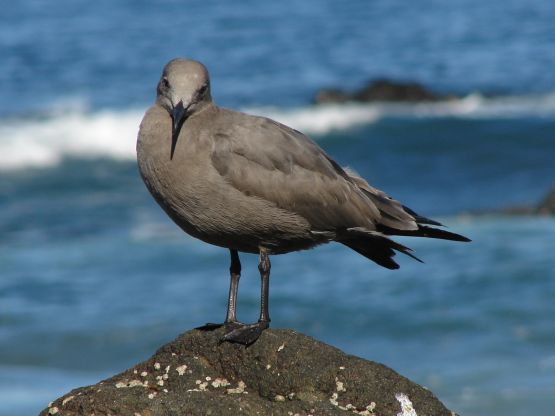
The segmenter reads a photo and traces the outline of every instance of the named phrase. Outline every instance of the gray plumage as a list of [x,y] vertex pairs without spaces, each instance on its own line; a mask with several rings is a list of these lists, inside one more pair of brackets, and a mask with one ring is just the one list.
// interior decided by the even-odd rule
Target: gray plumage
[[163,209],[184,231],[205,242],[240,252],[278,254],[311,248],[319,244],[335,241],[342,243],[381,265],[392,269],[398,267],[392,258],[396,250],[410,255],[409,249],[389,239],[386,235],[406,235],[468,241],[465,237],[427,226],[440,224],[417,214],[368,184],[364,179],[340,167],[317,145],[302,133],[268,118],[254,116],[218,107],[212,102],[208,72],[202,64],[192,60],[176,59],[166,65],[159,83],[156,103],[146,113],[141,123],[137,145],[139,169],[146,186]]

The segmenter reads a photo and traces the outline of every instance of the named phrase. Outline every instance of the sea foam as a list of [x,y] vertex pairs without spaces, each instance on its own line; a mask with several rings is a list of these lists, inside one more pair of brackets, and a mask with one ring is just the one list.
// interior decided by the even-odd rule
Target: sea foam
[[[137,133],[144,109],[89,111],[78,106],[76,110],[57,110],[45,116],[39,117],[0,119],[0,169],[5,171],[28,167],[54,167],[67,157],[91,158],[104,157],[119,160],[131,160],[135,158],[135,146]],[[555,92],[543,95],[513,96],[486,98],[479,94],[472,94],[460,99],[434,103],[402,104],[381,103],[365,104],[334,104],[285,109],[270,107],[246,108],[245,112],[270,117],[310,135],[323,135],[329,132],[372,123],[386,117],[413,118],[441,118],[445,117],[468,118],[488,118],[555,117]]]
[[140,111],[102,111],[96,112],[77,111],[63,113],[57,112],[53,115],[38,119],[25,120],[21,119],[0,120],[0,169],[7,170],[28,166],[37,167],[47,167],[57,165],[63,158],[68,156],[92,158],[97,157],[107,157],[119,159],[130,159],[134,157],[136,136],[142,115]]

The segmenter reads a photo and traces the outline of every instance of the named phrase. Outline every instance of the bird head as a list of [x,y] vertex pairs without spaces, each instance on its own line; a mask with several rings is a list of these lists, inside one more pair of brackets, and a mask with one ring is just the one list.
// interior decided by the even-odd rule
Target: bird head
[[174,157],[173,156],[181,128],[186,119],[196,112],[203,108],[212,101],[210,90],[210,83],[208,71],[201,63],[193,60],[183,59],[178,58],[171,61],[165,66],[161,77],[157,87],[157,103],[167,110],[172,119],[172,142],[170,159]]

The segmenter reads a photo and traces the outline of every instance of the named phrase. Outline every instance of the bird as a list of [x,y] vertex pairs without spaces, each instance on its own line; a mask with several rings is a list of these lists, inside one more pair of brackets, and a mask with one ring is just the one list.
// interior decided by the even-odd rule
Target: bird
[[[199,329],[211,330],[223,326],[225,330],[221,340],[250,346],[270,324],[269,299],[270,256],[308,249],[334,241],[342,244],[381,266],[390,269],[400,268],[393,258],[397,251],[420,261],[408,247],[392,240],[389,236],[414,236],[466,242],[469,238],[438,228],[443,224],[420,215],[371,185],[355,172],[340,166],[320,147],[303,133],[269,118],[247,114],[217,106],[212,99],[209,72],[203,64],[193,59],[176,58],[166,64],[158,83],[155,103],[147,110],[140,124],[136,147],[139,172],[146,186],[156,201],[171,219],[186,233],[209,244],[228,249],[230,254],[230,282],[226,318],[222,324],[207,324]],[[260,312],[258,322],[246,324],[237,319],[236,307],[241,268],[239,252],[259,254],[258,267],[261,280]]]

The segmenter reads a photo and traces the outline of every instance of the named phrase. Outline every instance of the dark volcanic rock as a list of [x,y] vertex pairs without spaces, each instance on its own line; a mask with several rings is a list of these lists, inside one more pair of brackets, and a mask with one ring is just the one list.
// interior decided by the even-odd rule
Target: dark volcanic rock
[[555,215],[555,187],[553,187],[539,204],[536,208],[537,214],[544,215]]
[[290,330],[267,330],[251,347],[219,342],[223,330],[208,332],[192,330],[159,349],[153,357],[118,375],[92,386],[75,389],[52,403],[40,415],[128,415],[132,416],[185,415],[234,415],[239,413],[247,415],[345,415],[349,414],[390,416],[439,415],[453,415],[431,392],[403,377],[383,365],[345,354],[337,349]]
[[474,212],[469,213],[475,215],[496,215],[500,214],[510,216],[532,216],[536,215],[543,216],[555,216],[555,187],[553,187],[537,205],[525,205],[511,206],[500,209]]
[[395,82],[385,79],[380,79],[374,81],[354,94],[354,100],[367,102],[372,101],[406,101],[410,102],[423,101],[436,101],[442,98],[442,97],[428,90],[420,84],[412,82],[407,83],[399,82]]
[[338,89],[323,89],[318,92],[314,100],[315,104],[338,103],[342,103],[353,100],[352,94],[346,92]]
[[415,82],[402,82],[385,79],[378,79],[369,82],[364,87],[357,91],[351,93],[336,89],[324,89],[318,92],[314,100],[316,104],[333,103],[343,103],[348,101],[361,102],[430,102],[455,98],[455,95],[442,95],[434,92]]

